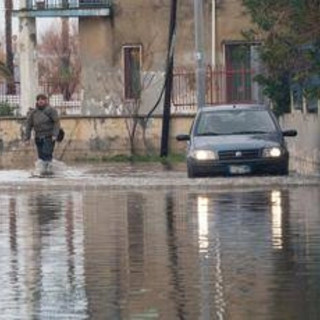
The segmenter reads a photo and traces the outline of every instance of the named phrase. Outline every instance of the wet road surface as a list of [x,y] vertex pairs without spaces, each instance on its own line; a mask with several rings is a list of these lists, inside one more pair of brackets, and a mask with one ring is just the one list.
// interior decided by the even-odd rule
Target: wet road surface
[[319,319],[320,309],[320,187],[319,178],[294,175],[287,177],[252,177],[205,179],[187,179],[184,170],[165,170],[161,167],[135,167],[118,165],[100,167],[64,168],[63,173],[52,179],[29,179],[29,171],[0,171],[1,190],[0,195],[0,272],[1,280],[0,303],[0,319],[232,319]]
[[0,170],[0,189],[9,187],[26,189],[30,190],[30,188],[63,187],[68,186],[73,187],[89,187],[102,186],[116,188],[158,188],[170,186],[185,187],[197,189],[205,189],[211,186],[219,187],[219,189],[233,187],[238,188],[276,186],[301,186],[320,185],[320,175],[309,176],[305,176],[292,173],[288,176],[284,177],[275,176],[229,177],[228,178],[222,177],[190,179],[187,176],[185,165],[180,164],[172,168],[165,167],[160,164],[137,164],[131,165],[123,163],[109,164],[100,164],[67,166],[61,162],[55,161],[54,166],[55,174],[54,178],[42,178],[32,177],[32,170]]

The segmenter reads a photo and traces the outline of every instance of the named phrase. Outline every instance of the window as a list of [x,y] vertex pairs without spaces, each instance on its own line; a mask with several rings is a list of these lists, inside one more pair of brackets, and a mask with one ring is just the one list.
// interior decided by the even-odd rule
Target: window
[[259,101],[260,99],[260,94],[259,89],[255,83],[253,83],[252,79],[254,75],[254,72],[258,72],[260,64],[258,52],[258,44],[248,43],[225,43],[226,76],[226,99],[228,103]]
[[215,135],[236,134],[259,133],[265,133],[277,131],[276,130],[275,124],[268,111],[252,110],[233,110],[229,111],[225,111],[203,112],[197,124],[196,135]]
[[124,91],[125,99],[132,100],[136,100],[140,98],[141,92],[141,81],[140,77],[141,67],[141,48],[140,44],[135,46],[123,46],[124,66]]

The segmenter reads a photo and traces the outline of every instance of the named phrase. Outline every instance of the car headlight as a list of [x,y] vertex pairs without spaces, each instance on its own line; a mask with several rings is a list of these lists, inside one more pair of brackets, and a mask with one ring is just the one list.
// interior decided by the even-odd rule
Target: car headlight
[[193,150],[190,155],[192,157],[196,159],[197,160],[213,160],[217,159],[217,157],[214,151],[208,150]]
[[281,156],[282,154],[282,149],[279,147],[273,147],[269,148],[265,148],[263,151],[262,156],[266,158],[276,158]]

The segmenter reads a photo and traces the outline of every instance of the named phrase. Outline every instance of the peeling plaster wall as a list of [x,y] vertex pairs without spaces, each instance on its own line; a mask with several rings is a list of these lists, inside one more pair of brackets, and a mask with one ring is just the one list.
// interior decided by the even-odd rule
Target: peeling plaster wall
[[[163,86],[168,42],[168,32],[170,17],[170,0],[115,0],[111,17],[100,18],[96,17],[79,19],[80,50],[81,54],[82,70],[83,103],[82,110],[84,115],[115,114],[121,114],[124,108],[122,99],[123,95],[123,68],[122,45],[138,44],[142,46],[142,69],[144,73],[143,78],[147,83],[151,78],[150,85],[142,92],[142,103],[140,111],[145,114],[152,108],[158,99]],[[188,65],[194,64],[194,16],[193,1],[180,1],[177,16],[177,29],[175,55],[175,66]],[[206,31],[205,41],[207,49],[211,48],[211,29],[209,9],[210,1],[206,1],[205,7]],[[156,112],[161,113],[163,102],[161,102]]]
[[[80,47],[82,66],[82,83],[83,93],[82,114],[87,115],[122,114],[126,108],[123,99],[123,64],[122,49],[123,45],[137,44],[142,45],[142,69],[145,74],[141,77],[148,82],[151,78],[150,85],[142,91],[140,113],[146,113],[153,108],[159,97],[164,83],[164,76],[168,43],[168,31],[170,19],[170,0],[114,0],[111,17],[103,17],[79,18],[79,25]],[[250,19],[244,12],[241,1],[227,0],[218,0],[216,6],[216,47],[218,64],[224,64],[224,40],[244,40],[241,31],[250,26]],[[175,67],[184,66],[195,66],[194,0],[178,2],[176,43],[175,50]],[[204,42],[205,60],[211,64],[212,34],[212,7],[214,0],[204,0]],[[162,114],[163,101],[162,99],[155,113]]]
[[250,17],[245,13],[244,8],[241,1],[227,0],[217,0],[216,19],[216,33],[217,59],[217,63],[221,65],[224,64],[224,41],[235,41],[244,40],[242,33],[242,31],[247,29],[252,28]]

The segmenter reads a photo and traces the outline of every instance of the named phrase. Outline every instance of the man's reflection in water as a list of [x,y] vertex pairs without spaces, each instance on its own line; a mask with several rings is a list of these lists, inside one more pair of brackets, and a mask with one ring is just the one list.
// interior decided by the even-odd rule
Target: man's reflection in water
[[[28,290],[32,295],[32,311],[30,310],[31,314],[37,314],[46,305],[46,301],[44,287],[48,291],[54,287],[53,283],[47,286],[46,281],[48,277],[47,271],[53,264],[49,262],[51,247],[50,242],[54,245],[54,241],[48,241],[52,236],[52,230],[55,224],[51,222],[57,221],[61,215],[61,210],[62,206],[60,197],[56,197],[53,195],[40,193],[40,194],[31,195],[28,200],[28,208],[32,223],[32,234],[29,235],[29,249],[28,274],[27,278],[28,286]],[[61,259],[61,256],[55,255],[55,259]]]
[[82,265],[76,266],[73,247],[75,227],[73,222],[75,213],[72,194],[67,195],[59,193],[55,194],[48,194],[43,193],[30,196],[28,201],[28,205],[30,216],[32,220],[32,229],[28,237],[29,244],[28,251],[29,253],[27,279],[28,290],[31,294],[32,308],[31,314],[38,314],[40,317],[44,315],[50,315],[51,310],[55,310],[55,314],[59,314],[63,316],[67,314],[82,314],[86,312],[86,300],[84,295],[83,280],[79,271]]
[[30,197],[29,202],[30,212],[38,222],[39,230],[42,232],[46,231],[47,232],[54,227],[54,221],[59,219],[61,216],[62,205],[60,197],[55,197],[54,195],[46,194],[38,194],[33,197]]

